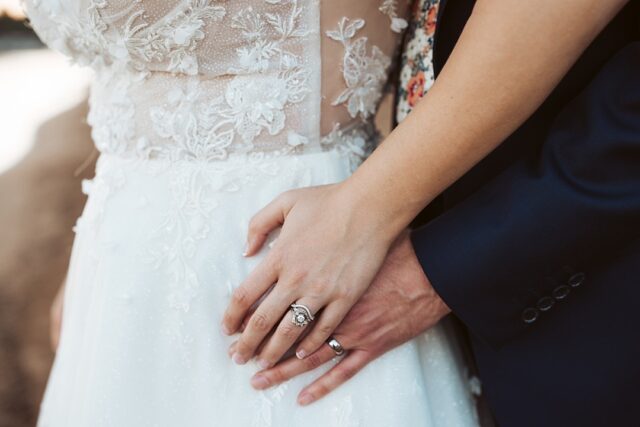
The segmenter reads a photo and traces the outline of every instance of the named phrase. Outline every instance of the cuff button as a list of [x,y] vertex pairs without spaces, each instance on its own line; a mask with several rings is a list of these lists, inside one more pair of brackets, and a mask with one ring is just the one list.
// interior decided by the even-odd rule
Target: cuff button
[[543,297],[538,301],[537,306],[540,311],[545,312],[551,309],[553,306],[555,302],[553,298],[546,296],[548,297]]
[[569,294],[571,290],[569,286],[563,285],[558,287],[553,290],[552,295],[555,299],[559,301],[565,299]]
[[576,288],[580,286],[584,283],[586,277],[585,273],[581,272],[573,274],[569,279],[568,278],[567,284],[574,288]]
[[526,324],[530,324],[534,322],[538,319],[539,315],[539,311],[533,308],[527,308],[523,311],[522,315],[522,319]]

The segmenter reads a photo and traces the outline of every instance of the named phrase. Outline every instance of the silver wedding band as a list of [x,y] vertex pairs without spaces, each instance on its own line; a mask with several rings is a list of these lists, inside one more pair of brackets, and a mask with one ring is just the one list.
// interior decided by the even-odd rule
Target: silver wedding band
[[342,345],[334,337],[330,337],[327,341],[327,345],[335,352],[336,356],[340,356],[344,354],[345,351]]

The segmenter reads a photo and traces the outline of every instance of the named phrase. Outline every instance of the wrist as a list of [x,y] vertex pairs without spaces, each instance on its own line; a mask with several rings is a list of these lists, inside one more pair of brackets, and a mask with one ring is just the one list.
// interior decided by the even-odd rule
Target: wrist
[[365,232],[376,236],[376,239],[385,241],[388,247],[393,243],[402,232],[406,229],[412,218],[405,219],[398,213],[399,209],[395,207],[394,202],[387,199],[372,189],[371,186],[361,183],[354,175],[340,184],[340,191],[343,202],[349,211],[351,216],[363,226]]

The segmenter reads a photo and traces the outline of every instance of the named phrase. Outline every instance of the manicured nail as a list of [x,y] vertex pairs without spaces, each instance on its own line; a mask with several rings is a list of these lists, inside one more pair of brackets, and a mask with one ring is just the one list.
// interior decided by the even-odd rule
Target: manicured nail
[[242,365],[246,364],[246,360],[237,353],[235,353],[232,358],[233,362],[237,364],[238,365]]
[[263,359],[259,359],[257,362],[259,366],[263,369],[267,369],[272,365],[268,361]]
[[251,380],[251,385],[255,388],[260,390],[268,388],[270,384],[266,377],[265,377],[261,375],[255,375]]
[[307,353],[303,350],[298,350],[296,353],[297,358],[302,360],[303,359],[307,356]]
[[299,396],[298,401],[298,403],[303,406],[305,406],[313,402],[313,396],[309,393],[303,393]]

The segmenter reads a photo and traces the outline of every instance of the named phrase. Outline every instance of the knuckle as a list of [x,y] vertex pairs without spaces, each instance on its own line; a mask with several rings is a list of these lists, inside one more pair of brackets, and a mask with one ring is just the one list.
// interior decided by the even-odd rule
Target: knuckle
[[259,234],[261,231],[261,223],[258,215],[255,215],[250,221],[248,226],[248,230],[250,234]]
[[313,354],[304,359],[304,362],[307,368],[311,370],[316,368],[322,365],[322,360],[318,354]]
[[320,280],[314,280],[309,286],[309,290],[312,295],[322,295],[328,287],[328,285],[326,281]]
[[276,244],[268,253],[267,257],[265,258],[265,262],[267,267],[273,270],[280,271],[283,264],[282,259],[283,261],[283,256],[280,247]]
[[301,268],[294,268],[287,274],[287,278],[286,282],[289,286],[293,287],[297,287],[304,282],[307,276],[307,272]]
[[274,384],[279,384],[287,380],[287,378],[283,371],[280,369],[273,369],[268,375],[268,379]]
[[335,328],[333,324],[324,324],[322,325],[318,325],[318,332],[323,336],[328,336],[332,334],[334,332]]
[[282,192],[277,198],[278,202],[283,204],[287,204],[291,203],[294,199],[296,194],[295,190],[289,190]]
[[317,384],[313,391],[311,393],[314,397],[319,398],[323,397],[331,392],[331,387],[324,381],[322,382]]
[[267,316],[261,313],[254,313],[251,318],[250,323],[251,326],[257,330],[261,332],[265,332],[269,329],[269,325]]
[[336,291],[336,295],[337,299],[342,300],[349,301],[353,298],[354,294],[352,289],[349,287],[341,287]]
[[354,377],[357,372],[358,371],[354,368],[350,367],[339,367],[341,368],[337,368],[336,373],[337,378],[342,382],[346,382],[347,381]]
[[235,346],[235,351],[237,354],[244,355],[249,351],[249,347],[248,346],[244,341],[245,340],[240,340],[239,342],[238,340],[236,347]]
[[282,337],[283,337],[289,340],[297,338],[299,332],[297,328],[291,325],[286,325],[281,327],[280,333]]
[[243,307],[247,304],[248,294],[247,290],[243,287],[239,287],[233,290],[231,298],[233,303],[242,307]]

